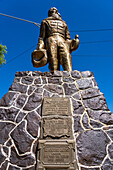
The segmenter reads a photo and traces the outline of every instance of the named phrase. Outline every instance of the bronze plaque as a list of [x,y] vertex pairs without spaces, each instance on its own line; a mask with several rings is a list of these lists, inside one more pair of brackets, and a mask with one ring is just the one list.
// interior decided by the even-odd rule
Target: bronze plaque
[[44,163],[49,164],[65,164],[69,163],[68,164],[70,163],[70,158],[71,154],[70,150],[71,151],[69,147],[65,144],[66,145],[58,144],[60,145],[56,144],[58,145],[51,144],[47,144],[46,147],[43,148]]
[[51,117],[47,118],[43,118],[42,123],[42,138],[51,137],[55,138],[56,137],[68,138],[72,138],[72,118],[68,117],[62,117],[64,118],[58,117],[49,118]]
[[66,97],[67,98],[63,97],[53,97],[55,98],[49,97],[45,97],[44,100],[42,114],[42,116],[55,115],[64,116],[62,115],[66,116],[71,115],[71,108],[70,99]]
[[73,139],[71,143],[68,143],[68,141],[51,141],[43,140],[41,141],[40,139],[39,144],[40,154],[40,158],[41,162],[45,165],[67,165],[71,164],[74,160],[74,156],[73,155],[75,147],[74,144],[74,143]]
[[66,168],[67,169],[62,168],[64,169],[60,168],[55,169],[57,168],[48,168],[45,170],[69,170]]

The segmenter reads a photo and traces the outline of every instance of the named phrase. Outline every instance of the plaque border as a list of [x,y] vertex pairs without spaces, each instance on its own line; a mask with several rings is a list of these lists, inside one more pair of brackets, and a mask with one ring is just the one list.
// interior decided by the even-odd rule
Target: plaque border
[[[41,122],[41,139],[49,139],[47,138],[51,139],[49,138],[56,139],[54,138],[65,139],[73,139],[73,135],[72,124],[73,124],[72,117],[66,117],[68,116],[65,117],[61,116],[63,117],[57,116],[58,117],[53,116],[51,117],[42,117]],[[45,134],[44,136],[45,131],[44,133],[44,122],[47,120],[51,120],[54,119],[59,120],[57,119],[61,120],[64,119],[62,120],[67,120],[69,122],[68,125],[67,130],[68,128],[68,135],[64,134],[60,135],[52,135],[46,134],[48,135]]]
[[68,103],[69,101],[68,109],[68,113],[65,113],[59,114],[59,116],[72,116],[71,106],[71,102],[69,97],[44,97],[43,101],[42,110],[42,116],[51,116],[58,115],[58,114],[59,113],[53,114],[50,113],[49,115],[46,111],[46,107],[45,109],[44,107],[46,100],[50,100],[50,98],[52,102],[55,101],[55,98],[57,102],[58,101],[65,99],[63,100],[67,100]]
[[[76,158],[75,147],[75,140],[53,140],[55,141],[49,140],[39,140],[39,151],[37,153],[38,162],[37,163],[37,168],[38,166],[37,170],[40,170],[39,167],[43,168],[41,169],[44,170],[47,168],[68,168],[65,170],[69,170],[67,169],[72,170],[70,169],[75,170],[76,161],[75,156]],[[57,164],[55,163],[51,164],[53,163],[48,163],[44,162],[43,157],[43,148],[47,146],[45,145],[49,145],[47,144],[57,145],[55,144],[62,145],[68,145],[70,149],[71,155],[70,161],[66,164],[67,163],[59,163]]]

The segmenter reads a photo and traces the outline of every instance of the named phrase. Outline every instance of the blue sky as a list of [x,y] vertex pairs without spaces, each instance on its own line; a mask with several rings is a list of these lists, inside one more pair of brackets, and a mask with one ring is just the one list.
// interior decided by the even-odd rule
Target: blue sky
[[[113,29],[113,0],[50,0],[15,0],[0,0],[0,13],[4,13],[10,15],[41,23],[42,20],[47,17],[48,11],[51,7],[55,6],[59,11],[61,13],[62,19],[66,21],[70,30],[71,38],[75,38],[75,34],[79,34],[80,38],[80,45],[78,50],[72,53],[73,70],[85,71],[88,70],[93,72],[101,92],[103,92],[107,102],[109,108],[113,113],[113,42],[87,43],[83,44],[82,42],[102,41],[107,40],[113,40],[113,31],[99,31],[79,32],[79,30],[84,30],[107,29]],[[8,18],[0,15],[0,43],[7,46],[7,50],[8,52],[6,56],[7,64],[0,68],[0,99],[7,92],[14,79],[16,71],[32,71],[39,70],[43,72],[48,71],[48,64],[44,67],[36,69],[32,66],[31,59],[31,53],[36,47],[38,41],[39,33],[39,28],[33,24],[28,23]],[[26,53],[22,54],[25,50],[29,50]]]

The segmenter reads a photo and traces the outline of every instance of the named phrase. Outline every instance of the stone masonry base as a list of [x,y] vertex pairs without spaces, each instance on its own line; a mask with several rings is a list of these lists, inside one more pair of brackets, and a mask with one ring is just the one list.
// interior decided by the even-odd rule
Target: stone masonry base
[[77,155],[76,154],[79,170],[113,170],[113,115],[108,108],[106,102],[104,95],[100,91],[94,77],[93,73],[89,71],[82,72],[76,71],[69,72],[65,71],[56,71],[52,74],[49,72],[42,73],[38,71],[27,71],[23,72],[17,72],[13,83],[9,89],[8,93],[6,93],[0,101],[0,170],[36,170],[37,149],[37,145],[40,135],[40,122],[42,110],[42,104],[44,97],[66,97],[70,98],[71,102],[71,110],[73,117],[73,127],[74,139],[76,143]]

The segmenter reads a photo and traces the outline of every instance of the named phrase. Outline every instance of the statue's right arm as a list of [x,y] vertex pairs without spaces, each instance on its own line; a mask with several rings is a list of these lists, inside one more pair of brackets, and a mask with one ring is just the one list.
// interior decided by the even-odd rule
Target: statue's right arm
[[44,43],[45,45],[44,40],[45,40],[46,28],[46,24],[44,20],[43,20],[41,24],[40,30],[40,34],[39,39],[37,46],[37,50],[42,49],[46,48],[45,47]]

